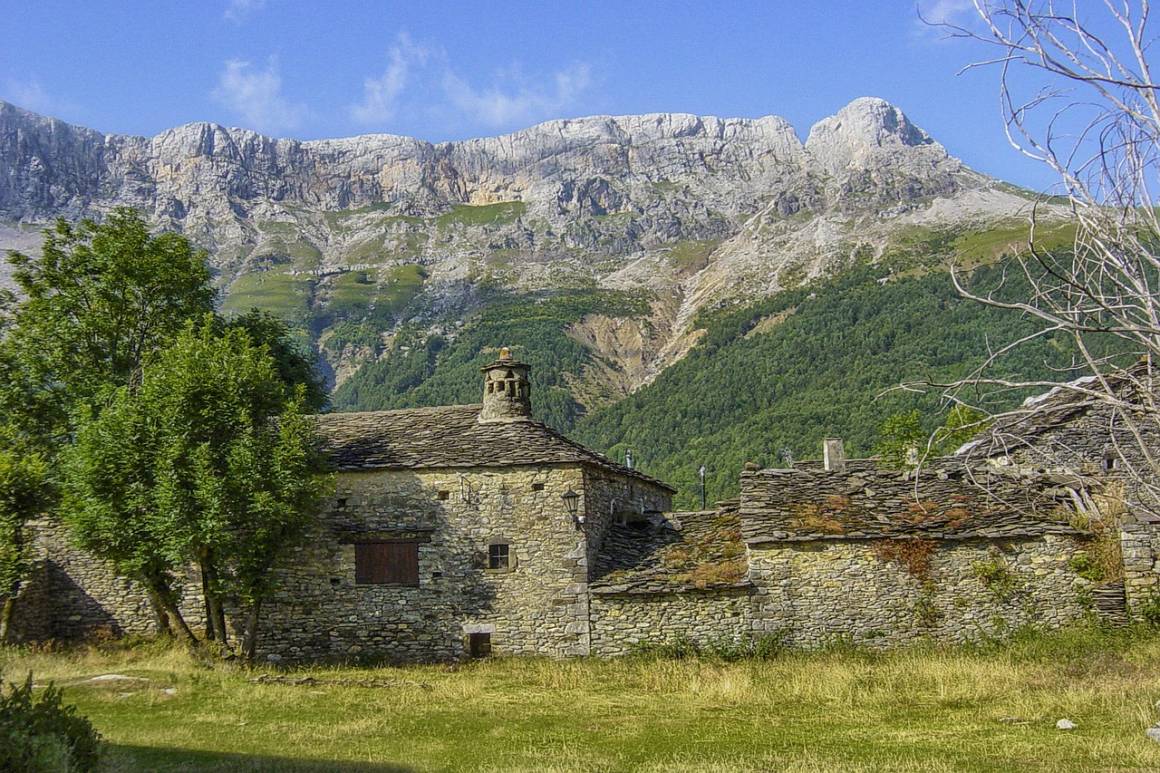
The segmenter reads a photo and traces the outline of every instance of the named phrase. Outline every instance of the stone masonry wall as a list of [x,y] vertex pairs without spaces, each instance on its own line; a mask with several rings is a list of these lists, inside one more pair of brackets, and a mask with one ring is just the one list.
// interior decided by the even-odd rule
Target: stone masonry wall
[[590,604],[592,632],[591,654],[601,656],[617,656],[627,654],[643,643],[662,644],[686,640],[702,647],[723,644],[736,644],[750,633],[750,588],[737,589],[689,591],[669,594],[592,595]]
[[1125,599],[1129,613],[1138,614],[1146,604],[1154,603],[1160,593],[1160,525],[1150,520],[1129,519],[1121,525],[1120,534],[1121,555],[1123,559]]
[[[904,565],[880,557],[872,540],[843,540],[767,543],[749,548],[750,576],[757,589],[753,597],[753,634],[778,634],[789,646],[816,647],[841,638],[873,647],[902,645],[926,638],[943,642],[961,642],[1004,633],[1025,625],[1054,628],[1080,618],[1090,606],[1089,584],[1067,566],[1072,556],[1084,549],[1085,540],[1075,536],[1047,535],[1037,538],[1007,541],[937,541],[926,577],[914,577]],[[981,575],[988,571],[1010,577],[1008,588],[1000,581],[989,585]]]
[[[34,568],[17,601],[14,618],[18,638],[32,640],[81,638],[99,633],[114,635],[156,633],[156,626],[145,593],[134,581],[119,575],[109,563],[98,560],[73,545],[64,525],[55,520],[43,519],[33,523],[29,533],[34,535],[31,552]],[[191,627],[202,623],[199,587],[192,574],[185,587],[183,613]]]
[[[258,646],[261,658],[290,661],[368,657],[405,661],[426,661],[464,657],[468,633],[489,633],[494,654],[585,655],[588,645],[583,537],[566,510],[560,494],[583,485],[580,467],[525,467],[491,469],[382,471],[340,474],[336,486],[336,506],[310,544],[295,551],[264,614],[264,633]],[[419,586],[355,584],[355,541],[373,539],[418,538]],[[508,571],[487,569],[487,548],[492,543],[508,543],[513,567]]]

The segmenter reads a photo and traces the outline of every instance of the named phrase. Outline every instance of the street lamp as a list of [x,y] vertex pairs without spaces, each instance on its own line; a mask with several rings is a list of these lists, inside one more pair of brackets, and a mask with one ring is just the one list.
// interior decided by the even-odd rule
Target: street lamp
[[561,496],[566,508],[574,523],[578,526],[584,523],[584,516],[578,516],[578,511],[580,495],[573,490],[569,489],[564,493]]

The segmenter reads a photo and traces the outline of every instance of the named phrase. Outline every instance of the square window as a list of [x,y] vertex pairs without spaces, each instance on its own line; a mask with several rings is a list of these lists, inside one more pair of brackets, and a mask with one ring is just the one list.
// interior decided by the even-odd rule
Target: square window
[[541,482],[537,483],[532,483],[532,490],[538,492],[544,490],[545,484]]
[[449,500],[450,496],[450,492],[445,490],[440,490],[437,495],[438,500],[445,501]]
[[488,550],[488,568],[493,570],[498,569],[506,569],[510,567],[510,560],[509,545],[501,543],[489,545]]
[[418,542],[411,540],[398,540],[355,544],[355,565],[356,585],[377,584],[419,586],[418,563]]

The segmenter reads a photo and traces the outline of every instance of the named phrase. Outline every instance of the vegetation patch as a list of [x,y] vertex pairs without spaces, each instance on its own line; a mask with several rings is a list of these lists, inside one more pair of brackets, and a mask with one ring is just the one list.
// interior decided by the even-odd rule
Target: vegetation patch
[[272,313],[291,324],[304,325],[309,318],[314,282],[311,277],[291,274],[286,271],[264,271],[244,274],[229,285],[223,304],[223,311],[230,314],[240,314],[255,308]]
[[937,541],[920,538],[905,538],[903,539],[887,539],[877,540],[872,543],[872,552],[878,560],[896,564],[904,568],[912,577],[925,581],[930,575],[933,556],[937,549]]
[[449,211],[438,216],[435,222],[440,228],[456,225],[475,226],[501,225],[513,222],[526,213],[527,209],[527,203],[520,201],[509,201],[483,205],[456,205]]
[[720,244],[720,240],[688,240],[674,243],[668,247],[668,256],[671,264],[681,272],[686,273],[694,273],[708,266],[708,259],[711,254]]
[[996,599],[1000,601],[1008,601],[1013,597],[1018,589],[1018,582],[1014,574],[1003,560],[996,556],[985,560],[977,561],[972,564],[972,573],[992,595]]

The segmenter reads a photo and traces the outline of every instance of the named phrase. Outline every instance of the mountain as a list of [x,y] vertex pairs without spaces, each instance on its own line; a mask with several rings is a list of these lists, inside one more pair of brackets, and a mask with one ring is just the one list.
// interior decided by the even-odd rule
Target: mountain
[[[228,311],[263,306],[291,320],[331,372],[338,408],[390,407],[475,397],[477,367],[498,344],[512,344],[536,366],[538,408],[550,422],[609,448],[619,441],[603,416],[631,394],[630,406],[674,388],[670,380],[642,392],[705,339],[729,308],[750,309],[811,282],[820,286],[852,269],[872,285],[919,278],[954,259],[986,263],[1025,239],[1030,193],[973,171],[886,101],[861,97],[811,128],[803,142],[790,124],[777,116],[749,119],[672,114],[605,116],[553,121],[500,137],[437,144],[387,134],[314,141],[274,139],[246,130],[196,122],[147,137],[102,134],[0,102],[0,248],[35,249],[39,227],[53,217],[97,217],[117,206],[135,206],[158,226],[183,232],[208,250]],[[1041,238],[1067,238],[1065,229],[1040,228]],[[745,335],[762,335],[780,326],[767,320]]]

